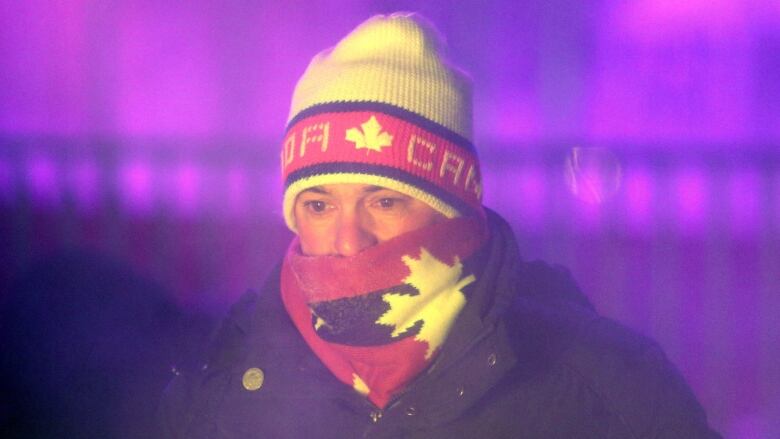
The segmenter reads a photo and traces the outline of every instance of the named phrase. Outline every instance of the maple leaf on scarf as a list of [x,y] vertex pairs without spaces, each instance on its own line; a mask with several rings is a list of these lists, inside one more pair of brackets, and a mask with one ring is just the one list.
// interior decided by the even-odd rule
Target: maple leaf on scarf
[[383,147],[391,146],[392,142],[393,136],[386,132],[382,132],[382,127],[373,114],[369,120],[361,124],[362,131],[357,128],[351,128],[346,131],[346,140],[355,143],[356,150],[364,148],[370,150],[381,152]]
[[375,323],[395,326],[391,336],[397,337],[422,320],[422,327],[414,339],[429,344],[424,358],[429,359],[432,354],[442,343],[455,317],[466,303],[466,299],[461,289],[475,281],[474,274],[461,278],[463,265],[456,256],[452,267],[438,260],[423,247],[419,259],[403,256],[403,262],[410,268],[410,274],[402,281],[415,287],[418,291],[418,295],[387,293],[382,296],[383,300],[390,305],[390,309],[379,318]]
[[368,395],[370,392],[370,390],[366,383],[356,374],[352,373],[353,384],[352,385],[354,390],[360,394],[364,396]]

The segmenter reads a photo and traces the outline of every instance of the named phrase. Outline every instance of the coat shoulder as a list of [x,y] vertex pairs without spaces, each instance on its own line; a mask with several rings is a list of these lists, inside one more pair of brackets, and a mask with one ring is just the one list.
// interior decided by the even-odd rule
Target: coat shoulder
[[678,437],[683,438],[718,437],[708,427],[705,413],[680,372],[668,358],[657,342],[608,318],[599,317],[583,325],[577,336],[561,358],[561,366],[581,379],[583,385],[601,400],[606,408],[620,419],[636,437]]
[[683,377],[654,340],[611,319],[599,315],[581,291],[566,269],[537,261],[523,265],[519,285],[520,290],[513,311],[514,319],[510,319],[513,337],[518,341],[518,358],[534,358],[537,369],[555,371],[567,385],[569,391],[590,394],[589,400],[596,401],[620,423],[622,430],[630,431],[634,437],[719,437],[708,428],[705,414]]

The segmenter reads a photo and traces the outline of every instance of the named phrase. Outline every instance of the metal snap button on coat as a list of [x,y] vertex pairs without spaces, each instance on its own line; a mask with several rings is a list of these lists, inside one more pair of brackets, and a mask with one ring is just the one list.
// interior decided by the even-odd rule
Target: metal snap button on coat
[[406,413],[407,416],[415,416],[417,413],[417,409],[413,406],[411,406],[407,408],[405,413]]
[[492,366],[491,367],[495,365],[497,361],[497,357],[495,353],[492,353],[488,356],[487,361],[488,366]]
[[255,391],[261,388],[264,382],[264,372],[259,368],[254,367],[248,369],[244,374],[242,379],[242,383],[245,389],[249,391]]

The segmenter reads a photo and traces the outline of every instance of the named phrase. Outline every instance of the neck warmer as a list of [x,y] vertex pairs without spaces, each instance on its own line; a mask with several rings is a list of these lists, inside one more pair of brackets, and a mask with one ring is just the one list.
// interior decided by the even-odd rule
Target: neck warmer
[[462,217],[443,221],[375,245],[354,256],[347,257],[302,255],[297,237],[291,244],[282,265],[281,290],[283,303],[295,325],[311,349],[337,378],[363,395],[379,408],[383,408],[433,361],[456,318],[468,300],[469,288],[476,280],[476,274],[468,261],[487,239],[487,230],[483,219]]

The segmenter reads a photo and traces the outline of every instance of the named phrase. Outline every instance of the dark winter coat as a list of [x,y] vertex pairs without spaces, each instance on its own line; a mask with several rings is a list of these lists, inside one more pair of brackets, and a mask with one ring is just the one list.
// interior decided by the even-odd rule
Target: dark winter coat
[[[381,412],[364,398],[335,378],[309,349],[287,315],[280,298],[278,269],[259,294],[249,293],[232,308],[210,350],[208,364],[193,372],[179,374],[170,384],[162,401],[160,414],[168,438],[386,438],[706,438],[719,436],[708,428],[704,412],[685,383],[656,343],[598,315],[565,270],[539,262],[521,263],[511,229],[493,213],[490,217],[492,238],[483,255],[487,264],[476,288],[491,292],[465,306],[434,364]],[[249,368],[259,368],[265,377],[259,389],[247,390],[242,379]]]

